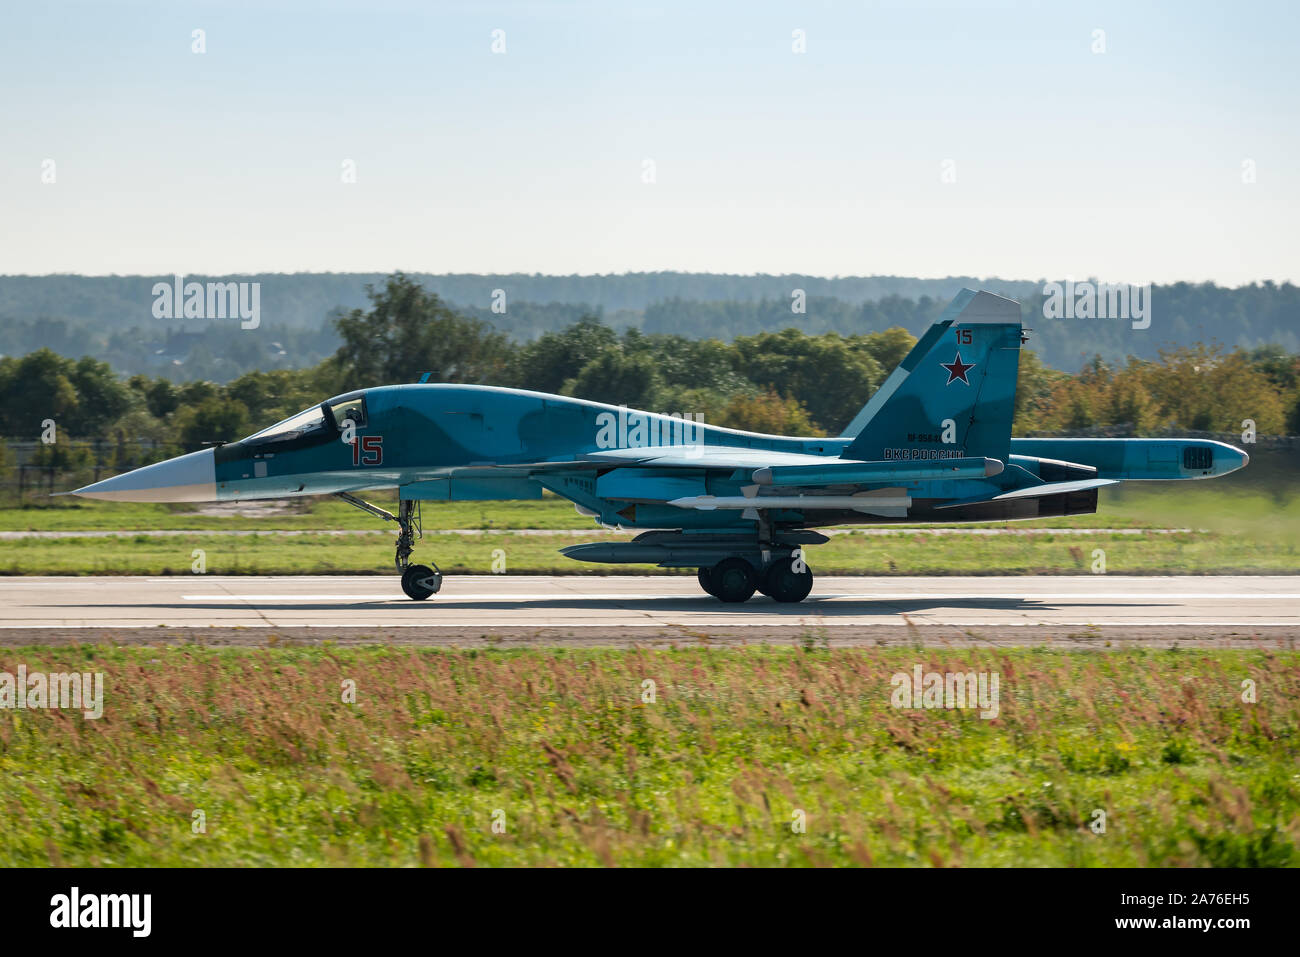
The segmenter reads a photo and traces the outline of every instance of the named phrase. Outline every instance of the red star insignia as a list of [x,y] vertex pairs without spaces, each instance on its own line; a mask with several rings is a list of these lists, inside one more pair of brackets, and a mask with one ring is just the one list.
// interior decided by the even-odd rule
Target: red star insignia
[[946,385],[958,380],[968,385],[970,384],[966,373],[971,369],[975,367],[975,363],[963,363],[959,351],[956,356],[952,363],[939,363],[942,367],[948,370],[949,376]]

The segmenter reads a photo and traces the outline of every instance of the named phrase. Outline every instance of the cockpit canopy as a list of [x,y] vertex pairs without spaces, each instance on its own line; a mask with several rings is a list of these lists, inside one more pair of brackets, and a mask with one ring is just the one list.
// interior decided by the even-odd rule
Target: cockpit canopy
[[352,421],[358,429],[367,424],[367,415],[364,390],[359,390],[338,396],[298,413],[248,437],[245,441],[257,444],[283,442],[312,437],[331,438],[338,434],[346,421]]

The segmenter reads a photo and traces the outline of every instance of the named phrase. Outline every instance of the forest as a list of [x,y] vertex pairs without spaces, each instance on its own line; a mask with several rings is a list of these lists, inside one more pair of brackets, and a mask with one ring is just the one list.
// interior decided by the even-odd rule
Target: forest
[[[1248,350],[1269,346],[1300,354],[1300,286],[1264,283],[1226,289],[1208,282],[1152,286],[1150,328],[1115,319],[1048,318],[1044,281],[950,278],[763,276],[673,273],[601,276],[451,275],[410,274],[409,278],[465,316],[481,320],[517,344],[532,343],[547,333],[561,333],[591,315],[613,330],[730,341],[794,328],[810,336],[833,332],[845,337],[869,335],[896,327],[920,335],[962,287],[981,288],[1020,300],[1025,325],[1034,331],[1033,349],[1047,367],[1075,373],[1098,356],[1113,366],[1134,358],[1159,361],[1161,352],[1199,341]],[[21,356],[45,347],[67,356],[90,355],[126,375],[142,374],[181,383],[204,380],[226,384],[251,371],[310,368],[336,353],[341,343],[336,319],[369,304],[366,288],[385,285],[385,276],[370,274],[267,274],[223,278],[261,283],[262,320],[255,330],[241,329],[239,322],[155,318],[151,313],[153,283],[166,277],[0,276],[0,355]],[[224,277],[187,276],[195,282]]]
[[[101,359],[63,355],[47,347],[0,359],[0,436],[33,443],[51,421],[65,438],[88,440],[98,448],[99,463],[121,468],[210,444],[236,440],[333,395],[365,386],[416,381],[426,372],[436,381],[500,385],[568,395],[655,411],[701,414],[705,423],[763,432],[797,435],[838,435],[916,340],[903,326],[852,335],[790,327],[721,339],[627,328],[619,332],[592,314],[526,342],[515,341],[483,320],[456,310],[414,278],[398,273],[369,289],[369,303],[332,320],[339,345],[332,354],[308,368],[249,371],[224,384],[205,380],[176,383],[163,375],[123,374]],[[1110,363],[1096,355],[1075,374],[1049,368],[1031,347],[1021,351],[1015,434],[1097,428],[1116,435],[1156,434],[1162,431],[1240,432],[1249,419],[1260,434],[1300,433],[1300,357],[1276,345],[1249,349],[1194,343],[1162,351],[1156,358]],[[39,444],[30,463],[64,470],[85,467],[92,453],[86,443]],[[0,465],[11,456],[0,447]]]

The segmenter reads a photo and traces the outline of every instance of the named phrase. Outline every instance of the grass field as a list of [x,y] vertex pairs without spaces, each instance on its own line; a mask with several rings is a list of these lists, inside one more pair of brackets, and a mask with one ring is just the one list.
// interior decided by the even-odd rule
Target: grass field
[[[648,651],[435,651],[283,647],[243,651],[188,647],[5,649],[0,668],[105,673],[105,712],[99,721],[62,711],[0,711],[0,865],[637,865],[1292,866],[1299,864],[1300,655],[1293,652],[1191,651],[1064,652],[820,648],[811,637],[801,647]],[[997,673],[1001,714],[986,721],[970,710],[892,708],[890,674],[924,671]],[[1246,678],[1257,687],[1258,703],[1241,701]],[[356,704],[342,702],[345,683],[355,682]]]
[[[55,531],[100,530],[111,531],[217,529],[250,530],[377,529],[386,523],[329,496],[296,500],[286,507],[267,508],[264,514],[244,515],[203,505],[179,504],[117,503],[62,497],[20,507],[0,507],[0,531]],[[1285,473],[1276,484],[1234,482],[1235,475],[1217,481],[1183,483],[1139,483],[1100,490],[1098,514],[1015,523],[1015,527],[1084,527],[1133,528],[1160,527],[1233,528],[1244,522],[1266,530],[1280,514],[1290,527],[1300,527],[1300,478]],[[426,529],[597,529],[591,519],[577,515],[571,503],[547,493],[543,500],[475,502],[425,502],[423,516]],[[364,498],[392,511],[396,506],[396,494],[389,490],[365,494]],[[255,513],[259,503],[241,503]]]
[[[117,503],[68,498],[53,499],[50,503],[19,508],[0,508],[0,531],[32,530],[39,531],[99,530],[128,531],[159,529],[307,530],[326,529],[374,530],[394,526],[336,499],[327,497],[294,500],[290,506],[267,509],[263,515],[242,515],[217,509],[212,515],[204,505],[177,504]],[[425,528],[450,529],[565,529],[598,527],[575,512],[571,502],[548,495],[544,500],[472,502],[425,502],[423,509]],[[364,494],[364,499],[395,512],[396,493],[387,490]],[[258,503],[241,503],[256,512]]]
[[[933,536],[920,529],[903,529],[888,537],[836,536],[830,544],[808,549],[809,562],[820,574],[1074,574],[1092,571],[1095,549],[1103,549],[1108,573],[1300,573],[1300,487],[1293,455],[1259,456],[1248,468],[1220,480],[1177,483],[1135,483],[1101,491],[1097,514],[996,526],[1016,530],[1048,528],[1187,530],[1174,535]],[[202,506],[106,503],[64,497],[26,508],[0,508],[0,532],[193,530],[196,534],[163,539],[134,534],[109,540],[84,538],[0,540],[0,574],[145,574],[190,573],[194,548],[204,550],[207,572],[220,574],[391,573],[394,527],[332,498],[289,503],[242,503],[238,512]],[[557,553],[566,544],[612,537],[561,499],[550,496],[540,501],[424,503],[424,537],[415,559],[431,560],[450,573],[488,573],[502,549],[507,574],[609,574],[660,571],[652,566],[610,566],[576,563]],[[519,530],[562,532],[579,529],[585,535],[510,535]],[[367,497],[386,508],[396,508],[392,491]],[[256,538],[201,534],[221,530],[257,531]],[[312,534],[331,530],[375,533],[350,536]],[[482,531],[482,535],[438,534],[455,528]],[[287,530],[305,533],[291,537],[275,534]]]
[[[1090,574],[1097,549],[1104,551],[1107,574],[1221,574],[1290,573],[1300,569],[1300,539],[1262,542],[1222,533],[956,536],[938,536],[919,531],[880,537],[858,533],[834,536],[828,544],[807,549],[807,560],[820,575]],[[195,549],[202,550],[207,574],[394,574],[391,534],[343,536],[262,532],[248,536],[187,535],[164,537],[29,539],[0,542],[0,574],[123,575],[191,574]],[[446,574],[488,574],[503,567],[506,574],[649,574],[675,571],[644,564],[604,565],[575,562],[558,553],[561,547],[587,540],[629,540],[631,534],[611,535],[598,530],[590,536],[501,534],[481,535],[427,534],[415,551],[414,561],[434,559]]]

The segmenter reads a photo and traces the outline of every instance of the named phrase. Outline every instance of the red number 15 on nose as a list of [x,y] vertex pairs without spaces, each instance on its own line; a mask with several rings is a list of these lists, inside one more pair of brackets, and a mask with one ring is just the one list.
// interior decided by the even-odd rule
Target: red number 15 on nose
[[352,443],[352,465],[357,466],[373,466],[382,464],[383,459],[382,436],[365,436]]

